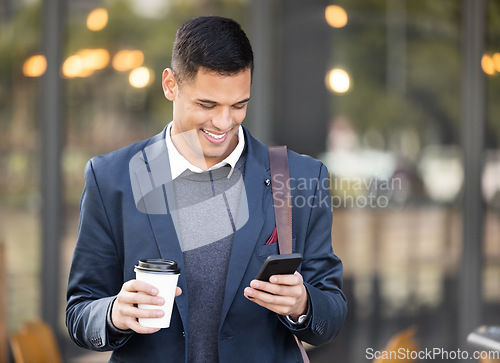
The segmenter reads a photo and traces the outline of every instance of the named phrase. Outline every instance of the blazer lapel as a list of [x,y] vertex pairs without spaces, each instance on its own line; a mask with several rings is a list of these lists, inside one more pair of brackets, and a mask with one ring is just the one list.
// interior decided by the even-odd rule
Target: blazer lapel
[[[138,208],[147,214],[161,258],[174,260],[181,270],[178,283],[183,292],[175,301],[179,311],[187,335],[188,319],[188,291],[185,270],[184,257],[179,242],[177,232],[177,215],[168,154],[165,139],[166,127],[163,132],[151,138],[146,147],[136,155],[137,157],[134,162],[135,184],[140,191],[134,190],[134,196]],[[136,195],[143,198],[138,199]],[[132,184],[134,189],[134,181]]]
[[266,179],[270,179],[270,171],[267,151],[267,147],[256,140],[244,129],[248,149],[244,177],[244,182],[246,193],[246,199],[248,206],[249,220],[245,225],[235,232],[230,261],[227,275],[224,298],[221,315],[221,327],[237,291],[264,224],[265,216],[269,214],[269,208],[272,208],[272,196],[270,188],[266,183]]

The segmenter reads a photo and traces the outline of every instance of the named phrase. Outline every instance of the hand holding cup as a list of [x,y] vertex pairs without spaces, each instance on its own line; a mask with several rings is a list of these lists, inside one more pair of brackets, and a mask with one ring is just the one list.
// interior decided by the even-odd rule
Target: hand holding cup
[[176,264],[172,261],[160,260],[141,260],[135,269],[137,279],[128,281],[124,284],[113,305],[111,316],[112,322],[115,327],[122,330],[126,330],[130,329],[138,333],[145,334],[149,334],[157,332],[161,328],[169,328],[174,299],[173,298],[182,294],[182,290],[176,286],[179,274]]

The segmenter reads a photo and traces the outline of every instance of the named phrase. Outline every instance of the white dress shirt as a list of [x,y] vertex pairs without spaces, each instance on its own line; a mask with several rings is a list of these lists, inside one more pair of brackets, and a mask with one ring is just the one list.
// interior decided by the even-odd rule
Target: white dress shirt
[[[172,180],[174,180],[187,169],[198,174],[205,171],[189,162],[185,157],[181,155],[173,143],[171,136],[171,130],[173,123],[173,121],[168,124],[165,137],[169,158]],[[229,164],[231,168],[228,178],[230,177],[243,151],[245,144],[244,133],[241,124],[238,129],[238,143],[234,150],[225,159],[206,170],[214,170]]]

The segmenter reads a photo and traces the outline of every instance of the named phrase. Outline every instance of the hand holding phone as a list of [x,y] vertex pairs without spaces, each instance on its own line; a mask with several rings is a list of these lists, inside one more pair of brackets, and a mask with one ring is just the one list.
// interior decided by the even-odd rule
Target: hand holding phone
[[[284,255],[276,255],[268,257],[254,280],[250,282],[250,286],[244,289],[245,297],[259,305],[272,311],[280,315],[288,315],[295,321],[302,315],[306,313],[308,304],[308,294],[303,282],[302,276],[296,272],[302,260],[302,255],[299,253]],[[272,284],[269,280],[272,275],[277,275],[276,280]]]
[[297,269],[300,265],[302,261],[302,254],[298,253],[291,253],[293,254],[277,255],[273,255],[268,257],[265,261],[257,275],[255,279],[267,282],[271,276],[275,275],[286,274],[294,274]]

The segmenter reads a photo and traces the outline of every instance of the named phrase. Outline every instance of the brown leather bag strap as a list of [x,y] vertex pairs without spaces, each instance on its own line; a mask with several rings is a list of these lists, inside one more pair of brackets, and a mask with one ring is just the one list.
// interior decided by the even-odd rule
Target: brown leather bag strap
[[[287,146],[270,146],[269,152],[272,186],[273,201],[280,254],[288,254],[292,253],[292,210],[289,172],[287,150]],[[310,362],[302,342],[295,336],[303,361],[306,363]]]
[[273,146],[269,148],[269,154],[271,174],[271,182],[276,224],[280,254],[288,254],[292,253],[292,221],[291,194],[289,180],[289,173],[287,151],[287,146]]
[[300,340],[295,336],[294,336],[298,346],[301,353],[302,358],[304,363],[310,363],[310,361],[306,351],[301,340]]

